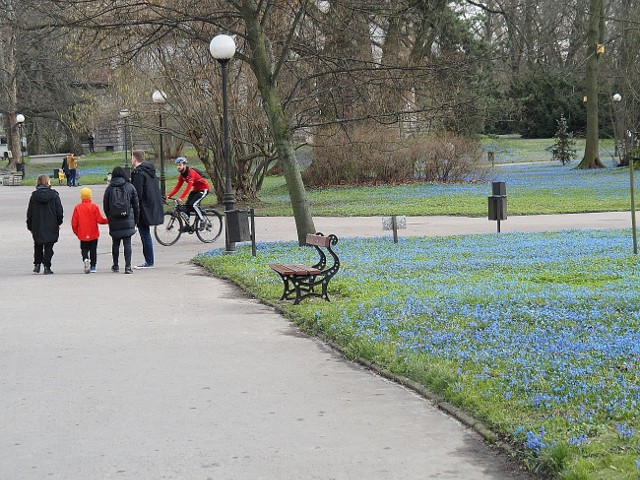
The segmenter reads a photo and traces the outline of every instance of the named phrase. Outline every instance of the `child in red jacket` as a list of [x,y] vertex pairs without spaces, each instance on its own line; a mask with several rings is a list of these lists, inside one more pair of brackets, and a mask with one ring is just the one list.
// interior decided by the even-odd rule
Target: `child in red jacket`
[[72,217],[72,227],[73,231],[80,240],[80,245],[84,266],[84,273],[96,273],[97,249],[99,233],[98,224],[108,224],[108,219],[103,216],[98,206],[92,202],[92,192],[90,188],[85,187],[80,190],[81,202],[74,209]]

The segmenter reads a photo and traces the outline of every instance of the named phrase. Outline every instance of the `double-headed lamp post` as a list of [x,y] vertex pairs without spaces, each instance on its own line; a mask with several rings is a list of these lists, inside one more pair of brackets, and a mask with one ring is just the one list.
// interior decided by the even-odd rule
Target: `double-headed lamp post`
[[19,127],[19,161],[23,179],[25,175],[24,163],[23,148],[23,125],[25,121],[25,116],[20,113],[16,115],[16,121]]
[[119,111],[119,116],[123,119],[124,123],[124,148],[125,152],[124,167],[125,169],[130,166],[128,162],[128,125],[129,109],[123,109]]
[[[629,154],[629,147],[631,138],[631,131],[627,129],[627,122],[626,111],[623,105],[623,129],[624,135],[623,141],[624,155],[628,160],[630,180],[631,210],[632,229],[633,249],[634,254],[638,253],[636,229],[636,220],[634,184],[634,159]],[[622,96],[618,93],[613,95],[612,100],[616,103],[622,102]]]
[[229,217],[228,213],[234,209],[234,194],[232,189],[231,174],[231,168],[228,121],[227,77],[227,66],[229,61],[233,58],[236,48],[235,42],[231,36],[222,34],[214,37],[210,43],[210,54],[221,64],[222,76],[223,123],[223,134],[224,138],[223,151],[225,166],[225,190],[223,198],[223,203],[225,207],[226,221],[225,237],[226,239],[226,253],[235,253],[235,242],[231,242],[229,236]]
[[166,95],[163,91],[155,90],[152,95],[153,102],[158,105],[159,125],[159,152],[160,174],[160,182],[161,190],[163,197],[166,193],[166,181],[164,163],[163,138],[163,123],[162,110],[163,106],[166,102]]

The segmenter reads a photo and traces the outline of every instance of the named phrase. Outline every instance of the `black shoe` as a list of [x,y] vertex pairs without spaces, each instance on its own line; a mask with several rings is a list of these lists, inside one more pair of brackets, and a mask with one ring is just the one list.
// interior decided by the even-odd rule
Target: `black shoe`
[[46,266],[45,265],[43,274],[45,275],[49,275],[54,273],[51,269],[51,268]]
[[114,265],[111,267],[111,271],[114,273],[118,273],[119,271],[119,267],[118,265]]
[[127,274],[132,274],[133,272],[132,268],[129,266],[130,267],[125,267],[124,273]]
[[36,273],[40,273],[41,265],[42,264],[34,264],[34,267],[33,272]]

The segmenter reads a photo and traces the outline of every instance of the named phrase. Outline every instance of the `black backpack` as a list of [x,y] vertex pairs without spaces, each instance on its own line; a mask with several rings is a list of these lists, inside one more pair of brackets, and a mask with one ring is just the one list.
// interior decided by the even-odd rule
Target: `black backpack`
[[128,194],[123,186],[115,186],[111,188],[109,200],[110,200],[110,218],[116,219],[129,217],[131,204]]
[[197,173],[202,177],[206,179],[209,178],[207,173],[198,168],[194,167],[189,167]]

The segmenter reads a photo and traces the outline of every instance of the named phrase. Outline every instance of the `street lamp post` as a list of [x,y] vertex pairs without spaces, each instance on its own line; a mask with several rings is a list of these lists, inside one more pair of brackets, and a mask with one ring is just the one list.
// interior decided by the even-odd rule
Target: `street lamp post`
[[19,127],[19,152],[20,152],[18,160],[20,161],[16,163],[17,168],[21,169],[22,178],[24,178],[25,174],[24,158],[23,154],[24,150],[23,149],[23,125],[25,121],[25,116],[22,114],[16,114],[16,121]]
[[165,93],[159,90],[155,90],[152,95],[153,102],[158,105],[159,125],[159,144],[160,176],[160,180],[161,190],[163,197],[166,193],[166,181],[164,163],[163,138],[163,123],[162,110],[163,106],[166,101],[166,97]]
[[128,125],[129,109],[123,109],[119,111],[119,116],[123,119],[124,123],[124,149],[125,151],[124,168],[130,168],[130,165],[128,161]]
[[[636,226],[635,194],[634,179],[634,159],[629,156],[629,149],[631,137],[631,131],[627,129],[627,123],[626,110],[623,105],[624,114],[623,115],[624,128],[623,129],[624,133],[623,146],[624,150],[623,155],[630,160],[628,160],[630,180],[631,210],[632,229],[633,249],[634,254],[638,253]],[[613,95],[612,100],[616,103],[622,102],[622,96],[618,93]]]
[[233,38],[227,35],[222,34],[214,37],[210,43],[210,54],[221,64],[222,76],[223,123],[223,134],[224,138],[223,151],[225,166],[225,190],[223,198],[223,203],[225,207],[226,226],[225,230],[226,244],[226,254],[235,253],[235,242],[230,242],[229,231],[229,212],[234,209],[234,194],[232,189],[231,176],[231,169],[228,118],[227,79],[227,66],[229,61],[233,58],[236,48]]

